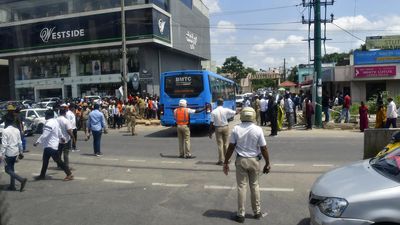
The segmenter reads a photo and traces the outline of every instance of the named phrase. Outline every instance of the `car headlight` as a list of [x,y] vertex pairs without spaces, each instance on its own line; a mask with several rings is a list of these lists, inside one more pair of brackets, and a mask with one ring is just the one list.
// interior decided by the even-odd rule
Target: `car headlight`
[[326,215],[330,217],[334,217],[336,218],[340,217],[348,205],[348,203],[345,199],[339,198],[328,197],[319,203],[318,206],[321,212]]

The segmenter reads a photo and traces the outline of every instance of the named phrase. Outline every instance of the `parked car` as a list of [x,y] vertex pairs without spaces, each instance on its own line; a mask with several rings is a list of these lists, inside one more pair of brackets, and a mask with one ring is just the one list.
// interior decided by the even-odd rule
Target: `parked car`
[[51,108],[51,110],[56,103],[55,101],[48,101],[46,102],[40,102],[35,105],[36,108],[40,108],[47,109]]
[[[45,113],[47,109],[43,108],[35,108],[31,109],[25,109],[20,111],[23,121],[25,121],[26,126],[25,127],[25,132],[26,134],[30,132],[35,133],[39,133],[40,135],[43,131],[43,129],[45,121]],[[55,117],[57,117],[57,115],[55,112]]]
[[309,198],[309,208],[311,225],[334,225],[364,225],[368,224],[381,225],[400,225],[400,146],[396,150],[389,152],[381,157],[377,157],[359,162],[330,171],[319,177],[312,187]]
[[243,95],[236,95],[236,101],[235,99],[236,103],[237,108],[238,107],[242,107],[242,106],[244,99]]
[[88,101],[93,103],[97,103],[101,102],[101,97],[99,96],[85,96],[84,99]]

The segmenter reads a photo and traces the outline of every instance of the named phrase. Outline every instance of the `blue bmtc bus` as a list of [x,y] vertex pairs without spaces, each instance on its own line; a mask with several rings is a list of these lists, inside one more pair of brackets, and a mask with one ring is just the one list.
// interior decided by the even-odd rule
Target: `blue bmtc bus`
[[203,70],[198,71],[192,70],[187,70],[185,71],[180,71],[166,72],[161,74],[160,87],[160,98],[161,124],[164,126],[175,126],[176,122],[174,118],[174,109],[179,107],[179,100],[184,98],[187,102],[187,107],[194,109],[201,109],[206,107],[206,110],[200,113],[192,114],[190,116],[190,125],[210,125],[211,115],[211,111],[216,108],[216,101],[219,97],[224,99],[224,107],[230,108],[236,111],[235,96],[236,85],[233,81],[211,72]]

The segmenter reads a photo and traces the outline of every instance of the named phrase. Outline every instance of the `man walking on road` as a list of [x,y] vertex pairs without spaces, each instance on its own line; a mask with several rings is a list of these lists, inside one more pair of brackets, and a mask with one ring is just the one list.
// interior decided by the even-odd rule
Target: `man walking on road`
[[66,113],[65,117],[69,120],[72,126],[73,140],[75,140],[70,143],[73,145],[69,147],[72,147],[72,152],[79,152],[79,151],[76,146],[77,134],[77,128],[76,124],[77,124],[75,112],[75,106],[74,104],[70,104],[66,110],[67,110]]
[[101,147],[101,137],[103,129],[104,129],[104,133],[107,133],[107,130],[105,118],[103,114],[99,111],[99,107],[101,107],[97,104],[94,105],[94,109],[89,115],[89,117],[87,123],[88,133],[86,141],[87,139],[88,141],[91,132],[93,135],[93,144],[94,154],[97,156],[101,156],[102,154],[100,147]]
[[48,167],[50,157],[63,169],[66,174],[64,181],[73,180],[73,176],[70,170],[61,159],[59,154],[57,150],[60,142],[60,140],[66,140],[62,134],[58,121],[54,118],[54,114],[53,110],[47,110],[45,113],[45,117],[46,121],[44,126],[42,135],[38,139],[34,144],[35,148],[40,142],[44,147],[43,158],[42,157],[43,162],[42,167],[40,175],[35,178],[37,180],[41,180],[45,179],[46,172]]
[[[63,160],[66,166],[70,169],[69,164],[69,152],[71,145],[71,141],[73,146],[75,142],[76,141],[74,137],[72,126],[71,122],[66,118],[67,109],[65,107],[61,107],[59,112],[60,116],[57,119],[58,122],[64,139],[60,141],[58,149],[61,160],[61,155],[63,155]],[[57,166],[61,168],[61,164]]]
[[218,154],[219,158],[217,163],[215,164],[219,165],[222,165],[224,160],[228,145],[229,132],[228,119],[234,117],[236,113],[236,111],[234,111],[228,108],[224,108],[223,105],[223,100],[224,99],[221,98],[217,99],[217,108],[212,111],[211,116],[211,122],[209,135],[210,139],[212,137],[212,133],[215,132],[216,139],[218,147]]
[[397,111],[396,105],[393,100],[394,99],[390,97],[388,98],[387,99],[388,102],[387,113],[386,128],[390,128],[391,124],[393,128],[396,128],[397,126]]
[[177,129],[179,145],[179,157],[182,158],[186,158],[188,159],[196,157],[191,154],[190,141],[190,130],[189,126],[190,120],[190,114],[197,113],[201,112],[205,110],[205,108],[197,110],[187,108],[187,102],[184,98],[179,101],[179,108],[174,109],[174,117],[177,125]]
[[236,176],[238,191],[238,211],[235,220],[240,223],[243,223],[245,219],[245,203],[247,186],[249,183],[251,194],[251,200],[253,213],[255,219],[260,219],[262,216],[260,202],[259,177],[259,173],[261,154],[265,161],[265,165],[263,169],[263,173],[269,173],[270,169],[269,156],[267,148],[267,144],[262,129],[254,124],[255,116],[255,111],[251,108],[246,107],[241,111],[240,118],[242,123],[235,126],[232,132],[229,145],[223,166],[223,170],[226,175],[228,175],[229,169],[229,160],[235,150],[236,154],[236,159],[235,163],[236,169]]
[[5,165],[5,172],[10,175],[10,184],[7,189],[11,191],[16,190],[15,184],[15,180],[18,180],[20,183],[20,192],[22,192],[26,184],[27,180],[26,178],[23,178],[16,174],[14,170],[14,165],[17,161],[17,157],[22,160],[23,154],[22,143],[19,129],[16,128],[14,124],[14,119],[10,118],[6,118],[5,123],[5,128],[2,134],[2,145],[0,153],[0,164],[4,159]]

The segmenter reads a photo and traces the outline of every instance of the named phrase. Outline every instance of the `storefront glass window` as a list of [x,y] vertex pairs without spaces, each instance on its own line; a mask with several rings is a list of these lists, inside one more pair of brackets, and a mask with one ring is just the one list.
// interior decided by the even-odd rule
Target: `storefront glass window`
[[[78,0],[66,0],[54,2],[55,1],[38,1],[27,0],[23,1],[17,1],[0,5],[0,23],[14,22],[17,21],[63,15],[74,13],[86,12],[120,7],[121,0],[84,0],[86,1]],[[169,0],[125,0],[125,6],[128,6],[152,3],[169,12]]]
[[15,59],[16,75],[15,79],[18,80],[45,79],[45,78],[70,77],[70,67],[69,56],[67,55],[58,54],[58,55],[39,56],[19,58],[21,59]]
[[79,75],[82,76],[98,75],[113,74],[119,74],[121,70],[120,62],[121,60],[121,52],[117,49],[112,49],[110,50],[106,50],[86,52],[82,52],[79,56]]

